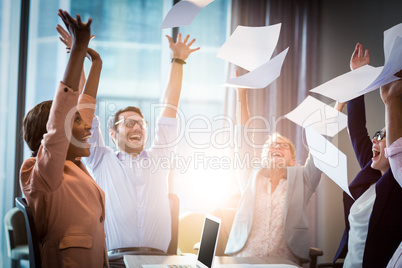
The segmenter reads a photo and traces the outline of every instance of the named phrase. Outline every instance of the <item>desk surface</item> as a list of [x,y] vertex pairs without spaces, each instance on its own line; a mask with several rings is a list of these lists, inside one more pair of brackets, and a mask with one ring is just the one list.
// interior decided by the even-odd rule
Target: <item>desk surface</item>
[[[196,260],[196,256],[164,256],[142,255],[124,255],[124,261],[127,268],[141,268],[143,264],[195,264]],[[286,259],[251,257],[215,257],[215,261],[214,266],[219,267],[219,264],[281,264],[298,265]]]

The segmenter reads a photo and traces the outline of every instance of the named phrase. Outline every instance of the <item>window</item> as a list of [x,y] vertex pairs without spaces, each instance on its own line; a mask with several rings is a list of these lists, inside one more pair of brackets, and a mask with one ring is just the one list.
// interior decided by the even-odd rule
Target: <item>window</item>
[[[148,121],[153,114],[151,104],[159,103],[167,82],[170,68],[170,51],[165,35],[172,35],[172,29],[161,30],[160,26],[164,17],[172,6],[173,2],[162,0],[117,0],[112,1],[50,0],[38,0],[31,3],[29,42],[26,112],[41,101],[52,99],[57,85],[62,77],[68,58],[64,45],[60,42],[55,28],[57,23],[62,24],[56,13],[59,8],[68,10],[72,15],[80,14],[85,22],[90,16],[93,20],[92,33],[96,37],[90,41],[90,46],[99,52],[103,61],[103,66],[98,93],[98,104],[96,113],[100,118],[106,145],[113,147],[112,142],[108,139],[107,120],[116,110],[130,105],[139,107]],[[223,114],[225,88],[221,86],[225,81],[227,63],[215,56],[229,34],[230,0],[216,0],[200,11],[191,25],[179,28],[179,32],[197,40],[193,47],[201,46],[201,50],[191,55],[184,67],[184,79],[179,110],[186,117],[180,122],[183,127],[203,128],[207,121],[213,123],[211,131],[221,126],[222,122],[212,120],[215,116]],[[178,146],[178,155],[190,155],[194,159],[194,147],[184,138]],[[189,170],[189,173],[172,172],[179,182],[185,180],[194,187],[198,184],[192,179],[188,179],[194,171]],[[209,142],[211,132],[193,136],[200,143]],[[172,187],[174,191],[182,192],[186,189]],[[25,158],[29,156],[29,151],[25,149]],[[186,198],[182,199],[182,204],[186,202]],[[88,66],[84,67],[88,72]]]
[[[16,120],[18,68],[19,38],[20,16],[20,2],[11,0],[2,0],[0,3],[0,38],[0,126],[0,217],[3,224],[4,215],[14,206],[14,181],[15,143],[20,142],[19,135],[19,131],[16,131]],[[4,267],[10,267],[10,261],[8,257],[7,252],[4,229],[0,230],[0,258]]]

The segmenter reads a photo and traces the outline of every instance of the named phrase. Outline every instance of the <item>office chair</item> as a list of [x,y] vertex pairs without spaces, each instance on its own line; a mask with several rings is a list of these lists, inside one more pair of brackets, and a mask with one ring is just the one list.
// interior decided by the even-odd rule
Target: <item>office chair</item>
[[18,208],[14,207],[7,212],[4,218],[5,233],[6,237],[8,255],[13,263],[13,267],[20,267],[19,263],[21,259],[29,260],[29,251],[25,223],[24,215]]
[[23,214],[25,219],[26,231],[28,240],[29,252],[29,258],[30,268],[41,268],[41,258],[40,254],[39,241],[37,236],[33,217],[31,209],[26,202],[25,198],[20,197],[16,197],[16,206],[21,210]]
[[177,255],[178,243],[178,235],[179,215],[180,201],[179,196],[173,193],[169,193],[169,197],[171,216],[171,241],[168,248],[167,253],[167,255]]

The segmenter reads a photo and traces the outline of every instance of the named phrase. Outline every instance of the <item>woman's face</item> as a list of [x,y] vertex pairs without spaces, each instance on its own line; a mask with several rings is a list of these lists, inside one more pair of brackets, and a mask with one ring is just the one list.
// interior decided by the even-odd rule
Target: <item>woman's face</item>
[[267,159],[267,163],[269,168],[284,168],[288,166],[294,166],[296,163],[296,161],[292,154],[290,147],[290,144],[285,140],[279,137],[278,137],[275,142],[272,142],[272,143],[268,145]]
[[74,116],[74,120],[72,130],[72,135],[70,143],[67,154],[67,160],[73,161],[79,157],[86,157],[90,156],[90,145],[87,141],[91,136],[91,125],[83,121],[80,114],[77,111]]
[[385,156],[385,148],[387,147],[386,140],[386,134],[385,129],[381,129],[383,130],[376,132],[372,140],[373,145],[372,146],[372,150],[373,154],[371,167],[374,169],[379,170],[383,175],[390,167],[389,160]]

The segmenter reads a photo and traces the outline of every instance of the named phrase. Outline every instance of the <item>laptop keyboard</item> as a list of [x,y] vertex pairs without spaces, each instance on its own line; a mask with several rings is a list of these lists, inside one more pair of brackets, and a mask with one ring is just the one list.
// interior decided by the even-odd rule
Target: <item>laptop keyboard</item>
[[195,268],[195,266],[191,265],[168,265],[168,268]]

